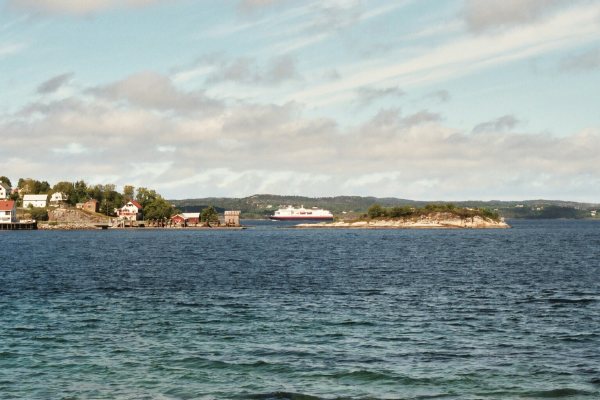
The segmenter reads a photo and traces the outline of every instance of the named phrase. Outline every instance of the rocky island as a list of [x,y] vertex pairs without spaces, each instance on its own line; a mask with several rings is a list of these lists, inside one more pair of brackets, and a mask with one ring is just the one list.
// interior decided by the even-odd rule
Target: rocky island
[[406,207],[395,207],[387,209],[376,204],[370,207],[368,213],[358,218],[324,223],[310,224],[300,224],[295,226],[299,228],[344,228],[367,229],[388,229],[392,228],[401,229],[419,228],[423,229],[432,228],[452,229],[469,228],[483,229],[496,228],[510,228],[498,214],[492,211],[485,209],[459,208],[451,204],[437,205],[428,205],[422,208]]

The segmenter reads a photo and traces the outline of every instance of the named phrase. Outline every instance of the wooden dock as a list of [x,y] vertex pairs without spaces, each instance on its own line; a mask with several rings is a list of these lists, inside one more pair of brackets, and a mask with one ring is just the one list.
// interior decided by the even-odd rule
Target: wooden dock
[[15,222],[11,223],[0,223],[0,231],[7,230],[37,230],[37,222]]

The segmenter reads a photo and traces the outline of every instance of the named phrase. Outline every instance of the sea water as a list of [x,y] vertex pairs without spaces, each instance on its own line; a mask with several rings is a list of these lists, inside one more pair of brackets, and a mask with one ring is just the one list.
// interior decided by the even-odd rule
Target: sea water
[[151,230],[0,232],[0,399],[421,399],[600,398],[600,223],[592,221],[512,221],[513,230],[316,230],[281,229],[281,223],[260,223],[244,231]]

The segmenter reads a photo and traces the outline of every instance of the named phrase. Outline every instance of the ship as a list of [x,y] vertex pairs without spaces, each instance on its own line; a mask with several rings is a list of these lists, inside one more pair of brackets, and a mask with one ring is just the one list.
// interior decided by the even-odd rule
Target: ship
[[333,214],[329,211],[315,207],[309,208],[305,208],[302,205],[300,208],[296,208],[290,205],[276,210],[273,215],[269,216],[270,220],[283,221],[300,221],[304,220],[323,221],[328,221],[333,220]]

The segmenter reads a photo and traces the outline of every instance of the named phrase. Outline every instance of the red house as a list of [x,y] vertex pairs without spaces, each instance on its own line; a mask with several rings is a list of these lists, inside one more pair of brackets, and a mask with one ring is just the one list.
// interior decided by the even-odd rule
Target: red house
[[171,220],[174,225],[183,225],[187,226],[192,225],[198,225],[200,221],[200,213],[181,213],[171,217]]
[[98,200],[92,199],[90,200],[89,200],[82,205],[82,209],[83,209],[90,212],[98,212],[99,206]]

